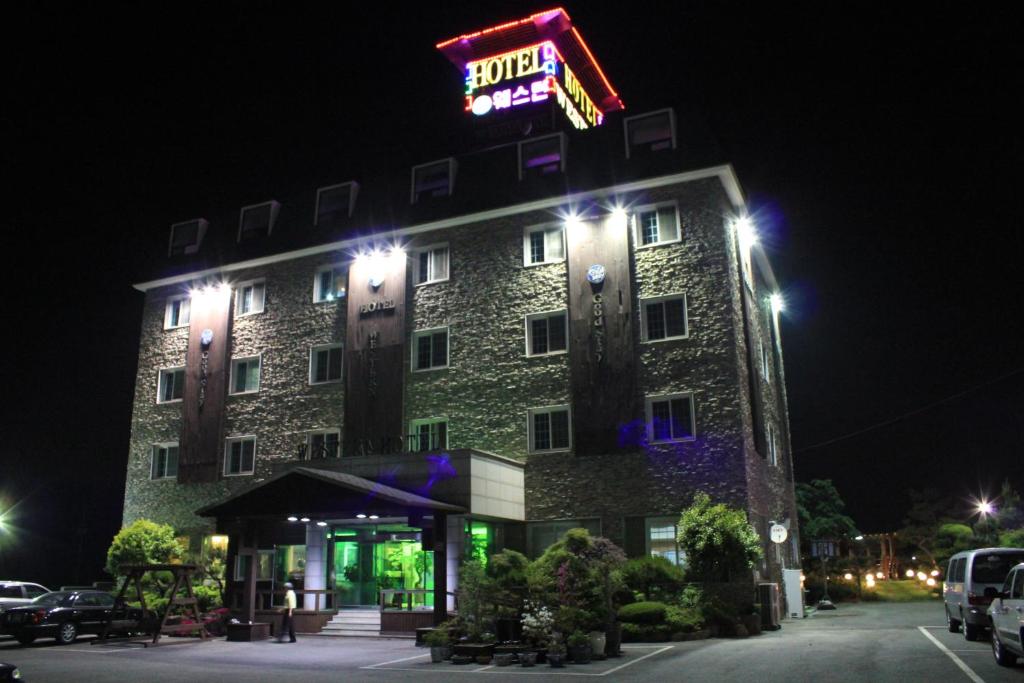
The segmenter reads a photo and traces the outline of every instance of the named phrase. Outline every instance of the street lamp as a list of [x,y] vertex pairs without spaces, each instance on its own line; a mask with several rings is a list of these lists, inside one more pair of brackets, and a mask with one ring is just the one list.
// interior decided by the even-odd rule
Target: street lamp
[[995,510],[993,505],[989,501],[981,500],[977,505],[977,511],[982,517],[993,514]]

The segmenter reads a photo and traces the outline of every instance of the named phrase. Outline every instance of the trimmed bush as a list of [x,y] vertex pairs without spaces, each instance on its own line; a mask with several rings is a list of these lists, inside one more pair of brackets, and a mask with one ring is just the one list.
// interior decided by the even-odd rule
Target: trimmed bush
[[672,634],[671,628],[666,624],[658,624],[656,625],[628,623],[622,623],[622,636],[623,642],[664,642],[669,640]]
[[647,624],[651,625],[664,623],[668,606],[660,602],[640,602],[622,606],[618,611],[618,617],[620,621],[632,624]]
[[688,608],[672,606],[668,606],[666,612],[665,623],[671,634],[682,633],[692,633],[701,629],[704,622],[702,612],[697,608]]
[[622,569],[622,578],[626,585],[631,591],[642,594],[645,600],[656,600],[668,598],[680,592],[685,584],[685,575],[681,569],[664,558],[656,556],[648,556],[629,560]]

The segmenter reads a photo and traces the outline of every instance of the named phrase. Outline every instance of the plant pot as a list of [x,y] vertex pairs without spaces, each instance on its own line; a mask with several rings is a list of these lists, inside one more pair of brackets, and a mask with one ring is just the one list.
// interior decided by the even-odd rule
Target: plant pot
[[546,657],[547,661],[551,668],[564,668],[566,655],[562,653],[552,653],[548,652]]
[[492,659],[492,654],[481,654],[476,656],[476,663],[483,665],[487,665],[491,663]]
[[590,643],[592,652],[592,658],[596,660],[602,660],[606,658],[605,652],[606,642],[606,636],[604,632],[598,631],[593,631],[588,634],[590,639]]
[[592,657],[592,649],[589,643],[585,645],[575,646],[570,646],[568,649],[570,658],[574,664],[590,664]]
[[519,659],[522,667],[531,667],[535,666],[537,659],[537,652],[521,652],[519,655]]
[[621,623],[616,622],[606,631],[606,639],[604,651],[605,655],[609,657],[617,657],[621,656],[622,629]]
[[431,659],[432,663],[440,663],[451,657],[451,648],[447,646],[431,646],[430,649]]
[[461,643],[453,645],[453,654],[466,655],[475,658],[479,656],[485,655],[489,658],[494,654],[495,644],[473,643]]
[[464,655],[454,654],[451,659],[452,663],[458,665],[469,664],[475,661],[474,657],[468,655]]
[[493,661],[495,665],[500,667],[507,666],[511,665],[515,659],[515,655],[511,653],[502,653],[500,654],[495,654],[493,657]]

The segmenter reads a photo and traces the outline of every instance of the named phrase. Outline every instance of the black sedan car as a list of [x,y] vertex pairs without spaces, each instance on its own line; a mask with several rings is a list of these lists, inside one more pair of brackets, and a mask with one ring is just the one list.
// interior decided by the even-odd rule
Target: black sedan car
[[82,633],[100,633],[104,625],[113,618],[114,599],[109,593],[93,590],[52,591],[36,598],[28,605],[7,610],[0,617],[0,632],[14,636],[23,646],[31,643],[37,638],[53,637],[61,644],[70,644]]
[[19,670],[15,665],[0,662],[0,682],[13,681],[24,681]]

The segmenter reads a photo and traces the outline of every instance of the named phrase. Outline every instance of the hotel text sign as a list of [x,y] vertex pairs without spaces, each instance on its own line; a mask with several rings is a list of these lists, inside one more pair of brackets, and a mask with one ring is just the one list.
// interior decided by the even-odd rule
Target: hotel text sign
[[547,101],[551,95],[555,95],[556,101],[576,128],[583,129],[599,125],[603,122],[603,116],[552,43],[548,41],[491,57],[466,63],[465,109],[477,116]]

